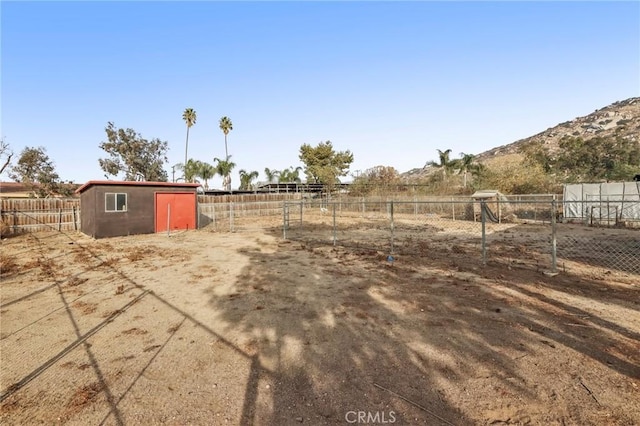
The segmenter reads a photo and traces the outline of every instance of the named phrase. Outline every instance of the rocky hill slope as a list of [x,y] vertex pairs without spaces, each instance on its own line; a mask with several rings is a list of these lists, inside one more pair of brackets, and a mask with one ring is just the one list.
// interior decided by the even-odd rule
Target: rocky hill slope
[[[597,136],[611,136],[617,133],[623,137],[630,138],[640,144],[640,97],[634,97],[621,101],[615,102],[588,115],[564,122],[530,137],[505,145],[497,147],[476,155],[477,161],[484,162],[504,156],[521,153],[523,148],[531,143],[541,142],[551,150],[558,147],[558,143],[562,137],[567,136],[581,137],[587,139]],[[409,180],[417,179],[429,175],[435,168],[426,166],[414,169],[402,174],[403,178]]]

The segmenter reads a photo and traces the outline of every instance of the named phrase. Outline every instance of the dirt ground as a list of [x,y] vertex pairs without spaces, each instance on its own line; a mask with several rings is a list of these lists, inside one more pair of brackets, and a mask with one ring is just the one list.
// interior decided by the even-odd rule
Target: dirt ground
[[[201,425],[392,424],[464,425],[472,424],[640,425],[640,284],[638,276],[590,265],[574,264],[552,277],[536,262],[540,251],[519,240],[517,232],[505,232],[502,245],[494,244],[487,266],[468,251],[478,249],[452,232],[445,238],[426,238],[415,230],[399,237],[393,263],[386,260],[389,253],[363,244],[347,244],[344,228],[337,246],[302,239],[283,240],[281,227],[231,233],[206,230],[94,240],[79,233],[38,233],[2,240],[0,316],[0,423],[5,424],[196,424]],[[313,226],[325,232],[325,219]],[[364,235],[376,235],[373,225]]]

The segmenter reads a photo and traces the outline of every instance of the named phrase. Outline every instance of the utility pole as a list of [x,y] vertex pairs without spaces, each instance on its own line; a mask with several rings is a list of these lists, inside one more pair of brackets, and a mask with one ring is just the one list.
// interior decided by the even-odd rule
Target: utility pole
[[172,166],[172,182],[175,183],[175,166],[176,165]]

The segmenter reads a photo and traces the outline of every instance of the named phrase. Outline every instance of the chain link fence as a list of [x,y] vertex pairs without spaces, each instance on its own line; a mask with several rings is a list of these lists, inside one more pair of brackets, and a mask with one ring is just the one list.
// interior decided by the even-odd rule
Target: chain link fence
[[584,265],[614,270],[625,273],[640,274],[640,227],[635,227],[605,226],[585,226],[581,224],[563,223],[563,203],[552,196],[538,196],[526,199],[511,197],[477,200],[456,198],[428,201],[368,201],[364,199],[357,201],[310,201],[284,202],[281,224],[284,238],[308,243],[336,245],[373,250],[392,257],[405,255],[442,253],[455,257],[465,256],[468,260],[484,264],[491,261],[498,261],[515,266],[525,266],[548,272],[578,268]]

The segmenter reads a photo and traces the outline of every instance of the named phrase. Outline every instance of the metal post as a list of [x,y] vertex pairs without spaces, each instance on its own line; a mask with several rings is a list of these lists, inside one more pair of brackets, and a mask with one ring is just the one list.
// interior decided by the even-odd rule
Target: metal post
[[302,199],[300,202],[300,229],[302,229],[303,217],[303,212],[304,202]]
[[551,217],[552,231],[552,272],[557,272],[557,233],[556,218],[557,202],[554,194],[552,202],[552,213]]
[[335,202],[332,206],[334,207],[332,208],[333,214],[333,244],[335,247],[337,238],[336,232],[337,234],[336,225],[336,207]]
[[283,239],[287,240],[287,235],[286,231],[287,231],[286,221],[288,206],[287,202],[286,200],[283,204]]
[[390,215],[391,235],[391,248],[390,253],[393,254],[394,252],[394,204],[392,200],[390,203]]
[[170,236],[170,226],[171,208],[169,203],[167,206],[167,236]]
[[481,203],[481,218],[482,240],[482,261],[483,265],[486,265],[486,209],[486,204],[484,199],[480,201]]
[[72,208],[73,218],[74,226],[74,230],[78,230],[76,215],[76,208],[74,205]]
[[62,217],[62,209],[57,209],[59,210],[58,219],[58,229],[59,233],[61,231]]
[[230,202],[229,206],[230,210],[230,231],[233,232],[234,232],[234,213],[233,202]]
[[452,220],[455,221],[455,206],[453,197],[451,198],[452,208]]

